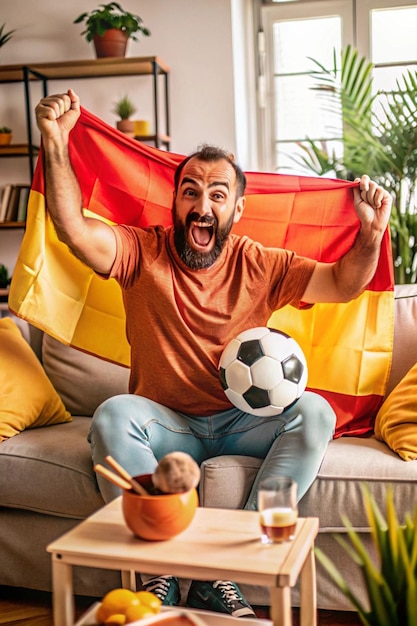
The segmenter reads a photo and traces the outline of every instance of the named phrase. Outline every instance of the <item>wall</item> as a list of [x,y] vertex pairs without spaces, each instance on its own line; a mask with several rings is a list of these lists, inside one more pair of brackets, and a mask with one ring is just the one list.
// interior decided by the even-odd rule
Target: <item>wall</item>
[[[172,140],[171,150],[183,154],[191,152],[200,142],[211,142],[236,152],[235,104],[232,28],[232,0],[122,0],[121,4],[125,9],[141,16],[153,35],[138,42],[129,41],[128,56],[158,55],[170,68],[170,120]],[[35,0],[28,11],[28,0],[2,0],[0,23],[6,22],[6,29],[18,29],[11,41],[0,49],[0,64],[70,60],[94,58],[93,47],[80,36],[82,25],[72,23],[80,13],[98,7],[99,0],[73,0],[67,3],[59,3],[59,8],[51,8],[50,0]],[[151,116],[151,93],[145,78],[115,78],[105,79],[71,81],[72,84],[50,83],[50,92],[61,92],[71,86],[80,94],[82,105],[113,126],[117,118],[111,111],[113,102],[127,92],[139,107],[136,117],[147,118]],[[26,130],[24,114],[23,85],[0,85],[0,125],[12,126],[14,133],[14,143],[26,142]],[[0,186],[8,182],[28,182],[28,168],[24,159],[0,159]],[[0,262],[13,269],[16,250],[20,243],[22,231],[0,231]],[[233,0],[233,13],[239,12],[240,4],[249,5],[248,0]],[[41,96],[40,85],[32,89],[34,105]]]

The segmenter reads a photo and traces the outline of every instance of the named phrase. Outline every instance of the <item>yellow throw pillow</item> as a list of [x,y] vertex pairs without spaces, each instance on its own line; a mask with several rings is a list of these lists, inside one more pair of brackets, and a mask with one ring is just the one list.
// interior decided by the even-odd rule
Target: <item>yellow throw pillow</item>
[[0,441],[11,437],[26,429],[72,421],[72,417],[66,409],[31,348],[21,334],[20,330],[10,317],[0,318]]
[[405,461],[413,460],[417,458],[417,362],[392,391],[386,399],[377,414],[375,424],[375,435],[377,439],[383,441]]

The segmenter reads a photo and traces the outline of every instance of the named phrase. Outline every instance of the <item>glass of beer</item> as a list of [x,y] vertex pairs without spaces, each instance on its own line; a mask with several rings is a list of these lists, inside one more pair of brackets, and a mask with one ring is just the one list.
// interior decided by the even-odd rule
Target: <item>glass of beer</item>
[[260,516],[260,523],[262,534],[261,540],[263,544],[279,543],[290,541],[294,538],[298,514],[297,499],[297,484],[292,478],[283,476],[281,477],[269,478],[261,481],[258,492],[258,508]]

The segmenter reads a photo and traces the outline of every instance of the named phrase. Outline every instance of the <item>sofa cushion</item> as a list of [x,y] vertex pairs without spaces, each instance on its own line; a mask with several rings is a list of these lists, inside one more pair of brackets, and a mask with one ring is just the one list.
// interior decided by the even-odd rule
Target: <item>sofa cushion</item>
[[108,362],[65,345],[48,335],[44,333],[42,349],[42,360],[45,370],[68,410],[74,415],[83,416],[92,416],[95,410],[103,401],[112,396],[120,394],[127,393],[130,369]]
[[70,421],[71,417],[44,371],[36,356],[13,320],[8,317],[0,319],[0,441],[13,436],[27,428],[33,428]]
[[300,502],[300,515],[310,515],[319,517],[321,532],[346,531],[341,519],[342,514],[347,515],[357,529],[362,532],[367,532],[369,528],[362,497],[362,484],[366,482],[372,494],[382,511],[385,511],[386,489],[388,484],[394,485],[394,500],[397,511],[403,516],[405,511],[413,512],[417,478],[417,464],[406,464],[384,443],[372,436],[367,438],[347,437],[331,441],[318,474],[318,478]]
[[105,504],[98,489],[93,470],[90,449],[87,439],[90,420],[83,417],[74,417],[73,422],[23,432],[15,437],[1,443],[0,466],[0,475],[6,477],[2,482],[0,493],[0,507],[24,509],[47,515],[77,519],[83,519]]
[[417,458],[417,362],[408,372],[405,376],[386,399],[377,414],[375,424],[375,435],[379,440],[384,441],[405,461],[413,460]]
[[[388,483],[394,484],[394,500],[398,511],[412,511],[415,498],[415,485],[417,481],[417,463],[406,464],[385,444],[374,438],[344,437],[331,441],[317,477],[299,504],[299,516],[317,516],[320,520],[320,532],[346,531],[340,516],[345,513],[350,518],[357,529],[365,532],[370,529],[362,502],[361,484],[367,482],[372,493],[382,510],[385,510],[385,501],[386,487]],[[226,508],[239,508],[244,506],[250,487],[258,469],[262,463],[260,459],[238,456],[223,456],[207,460],[202,465],[202,478],[200,484],[200,501],[203,506]]]
[[[222,455],[222,456],[210,458],[202,463],[201,468],[201,478],[199,488],[199,493],[200,505],[205,506],[216,507],[230,509],[238,509],[243,508],[248,497],[252,485],[262,461],[253,457],[237,455]],[[224,486],[228,486],[226,490]]]

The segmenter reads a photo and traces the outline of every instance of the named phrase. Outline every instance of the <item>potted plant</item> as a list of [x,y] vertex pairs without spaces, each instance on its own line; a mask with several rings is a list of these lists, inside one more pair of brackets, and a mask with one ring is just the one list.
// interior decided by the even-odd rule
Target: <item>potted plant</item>
[[131,134],[133,137],[134,131],[134,121],[129,118],[137,111],[136,107],[126,94],[119,101],[115,102],[112,111],[114,113],[120,118],[116,124],[117,129],[127,134]]
[[400,524],[396,514],[392,487],[387,490],[386,503],[386,519],[382,514],[367,486],[363,484],[362,489],[363,499],[377,557],[377,561],[368,553],[360,538],[360,534],[355,531],[346,516],[342,516],[342,520],[347,530],[348,541],[339,535],[334,536],[347,553],[347,557],[353,559],[360,570],[367,593],[367,606],[363,605],[352,592],[341,574],[331,561],[320,549],[316,548],[315,553],[319,561],[356,610],[361,621],[366,626],[415,626],[417,622],[416,597],[417,575],[417,505],[413,515],[406,514],[404,523]]
[[13,30],[6,32],[5,31],[6,24],[5,23],[0,26],[0,47],[4,46],[11,38],[15,32],[15,30]]
[[0,145],[8,145],[11,143],[12,135],[12,131],[9,127],[5,126],[1,127],[0,128]]
[[148,28],[144,26],[142,18],[123,9],[119,3],[115,2],[111,2],[106,4],[100,4],[98,8],[88,12],[84,12],[75,19],[74,23],[78,23],[85,22],[85,29],[81,33],[89,43],[93,41],[95,48],[97,57],[106,57],[110,56],[121,57],[125,56],[128,39],[138,41],[138,35],[148,36],[151,34]]

